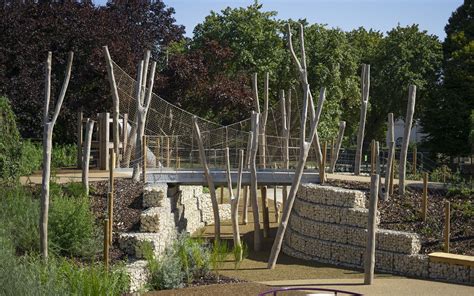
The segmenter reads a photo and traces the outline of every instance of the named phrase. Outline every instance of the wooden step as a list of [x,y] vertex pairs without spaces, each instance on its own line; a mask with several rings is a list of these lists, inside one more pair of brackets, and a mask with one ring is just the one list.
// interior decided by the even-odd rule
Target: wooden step
[[452,264],[467,266],[473,267],[474,265],[474,256],[461,255],[448,253],[440,252],[429,253],[428,255],[431,262],[445,263]]

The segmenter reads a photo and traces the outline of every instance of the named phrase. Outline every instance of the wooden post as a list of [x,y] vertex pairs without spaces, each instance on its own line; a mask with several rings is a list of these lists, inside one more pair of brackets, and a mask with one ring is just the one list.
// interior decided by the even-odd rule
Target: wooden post
[[444,252],[449,253],[450,251],[450,219],[451,215],[450,214],[450,203],[451,202],[447,201],[445,203],[445,218],[444,237]]
[[109,150],[108,146],[109,142],[109,113],[100,113],[99,116],[99,168],[102,170],[107,170],[108,168],[109,154]]
[[399,194],[404,196],[405,190],[406,164],[407,160],[408,147],[409,143],[414,111],[415,111],[416,87],[415,85],[410,85],[409,90],[409,95],[407,107],[407,112],[405,120],[405,125],[404,136],[401,149],[399,169]]
[[170,166],[170,161],[171,163],[170,157],[171,159],[170,143],[170,137],[168,137],[170,136],[166,137],[166,145],[167,149],[166,147],[167,152],[166,157],[166,167],[169,168]]
[[[249,191],[249,187],[247,184],[244,189],[244,199],[243,208],[242,221],[244,225],[246,225],[248,221],[248,207],[250,206],[249,199],[250,196]],[[245,162],[245,166],[246,168],[250,168],[250,157],[251,153],[250,153],[252,145],[253,139],[253,134],[249,133],[248,141],[247,144]]]
[[125,151],[127,146],[128,136],[128,114],[126,113],[124,114],[123,115],[122,134],[122,150],[121,159],[119,159],[119,161],[123,161],[125,157]]
[[239,164],[237,186],[237,197],[234,196],[232,186],[231,172],[230,165],[229,148],[226,146],[225,153],[227,183],[231,207],[231,219],[233,232],[234,250],[238,250],[239,252],[236,257],[236,261],[240,262],[242,258],[242,251],[238,221],[238,204],[240,191],[241,181],[243,162],[243,152],[241,149],[239,152]]
[[280,219],[280,205],[278,204],[277,197],[277,187],[275,184],[274,189],[274,202],[275,218],[275,222],[278,223],[279,223]]
[[[395,170],[394,172],[395,159],[396,158],[394,158],[391,165],[391,170],[392,172],[390,176],[389,193],[389,195],[393,195],[394,191],[394,180]],[[395,157],[395,155],[393,156]]]
[[89,193],[89,169],[90,157],[91,143],[94,124],[94,121],[88,118],[87,120],[86,129],[86,134],[85,141],[83,146],[83,150],[82,169],[82,183],[85,189],[85,192],[88,197]]
[[335,139],[333,138],[331,138],[330,151],[330,155],[329,160],[330,164],[333,157],[334,158],[335,149],[334,144],[335,146]]
[[367,245],[365,254],[364,269],[365,275],[364,280],[364,284],[371,285],[373,281],[374,277],[375,260],[376,238],[377,225],[376,221],[377,211],[377,206],[379,187],[379,175],[373,174],[371,177],[371,185],[369,205],[368,228],[367,241]]
[[[290,121],[291,115],[287,109],[287,104],[284,91],[281,89],[280,96],[280,104],[282,116],[282,127],[283,149],[283,169],[289,169],[289,149],[290,127]],[[283,186],[282,191],[282,203],[284,209],[286,202],[288,194],[288,190],[287,186]],[[292,105],[291,104],[291,88],[288,92],[288,106]]]
[[423,186],[422,205],[422,218],[424,222],[426,222],[427,216],[427,207],[428,203],[427,199],[428,193],[428,173],[425,172],[423,175]]
[[371,143],[371,162],[370,175],[373,175],[375,172],[375,140],[372,140]]
[[146,180],[147,162],[147,140],[146,136],[143,136],[142,143],[143,143],[142,148],[142,154],[143,158],[142,163],[142,180],[145,184],[147,179]]
[[103,244],[104,248],[103,251],[104,265],[106,270],[108,271],[109,267],[109,223],[108,219],[104,219],[104,235]]
[[254,251],[260,251],[262,246],[262,235],[260,229],[259,210],[257,198],[257,183],[256,160],[258,148],[258,143],[259,117],[259,113],[252,112],[252,140],[250,162],[251,183],[250,196],[254,221]]
[[108,236],[109,243],[111,246],[112,242],[113,224],[113,209],[114,199],[114,195],[112,192],[108,192],[108,208],[107,206],[108,212],[108,227],[109,225]]
[[160,153],[160,138],[158,137],[156,137],[155,142],[155,153],[154,151],[155,157],[155,166],[156,168],[159,167],[161,154]]
[[385,180],[385,193],[382,197],[382,200],[386,201],[393,192],[394,163],[395,153],[394,129],[394,120],[393,113],[388,113],[387,132],[387,139],[388,153],[386,169]]
[[109,170],[109,192],[114,192],[114,167],[116,156],[113,148],[110,148],[109,155],[110,153]]
[[48,227],[49,205],[50,182],[51,172],[51,158],[53,145],[52,140],[54,127],[60,112],[61,107],[66,94],[70,78],[74,52],[69,52],[65,76],[59,97],[58,98],[52,117],[49,116],[49,105],[51,97],[51,70],[52,52],[48,52],[45,68],[45,98],[43,122],[43,161],[42,186],[40,204],[40,217],[39,221],[40,247],[41,255],[45,262],[48,258]]
[[143,60],[139,65],[138,72],[143,71],[144,75],[138,74],[137,84],[143,86],[137,88],[136,96],[137,100],[137,130],[135,156],[135,163],[133,170],[132,179],[137,183],[140,179],[140,165],[142,165],[139,159],[143,159],[146,163],[146,156],[143,152],[143,146],[147,147],[143,141],[145,134],[146,120],[148,111],[151,104],[152,94],[154,84],[154,80],[156,68],[156,62],[152,63],[148,84],[146,82],[148,70],[149,51],[147,51],[146,56],[145,67],[143,67]]
[[344,134],[344,131],[346,126],[346,122],[344,121],[340,121],[339,126],[339,130],[335,148],[334,149],[334,153],[335,154],[331,155],[331,161],[329,173],[334,173],[336,166],[336,165],[338,158],[339,152],[341,147]]
[[370,80],[370,65],[362,64],[361,83],[361,101],[360,118],[357,139],[357,143],[355,160],[354,173],[355,175],[359,175],[360,171],[362,156],[362,151],[364,139],[365,131],[366,116],[369,96]]
[[214,224],[214,229],[215,233],[214,240],[220,240],[220,226],[219,209],[217,200],[215,187],[212,175],[210,172],[206,157],[202,138],[200,130],[197,122],[197,118],[195,115],[193,118],[193,128],[196,135],[197,140],[199,148],[200,159],[202,164],[207,181],[211,197],[212,206],[213,210]]
[[103,46],[104,51],[105,55],[109,82],[112,94],[113,102],[113,130],[112,128],[114,151],[118,159],[119,151],[119,105],[120,99],[119,101],[119,96],[114,74],[112,60],[107,46]]
[[415,145],[413,152],[413,176],[416,176],[417,170],[417,148]]
[[320,176],[321,176],[321,180],[320,181],[322,185],[325,183],[326,179],[325,170],[326,170],[326,166],[327,150],[327,142],[326,140],[323,144],[323,149],[322,159],[321,164],[322,162],[321,168],[322,170]]
[[109,234],[109,240],[110,246],[112,243],[113,224],[113,220],[114,188],[114,173],[115,157],[115,153],[114,148],[110,148],[110,152],[109,171],[109,182],[108,203],[108,212]]
[[82,111],[77,113],[78,117],[77,122],[77,168],[82,168],[83,162],[82,156],[83,150],[83,113]]
[[268,239],[270,230],[269,223],[269,211],[268,207],[267,190],[267,186],[263,186],[260,188],[261,194],[262,211],[263,225],[263,237]]
[[220,204],[223,204],[224,202],[224,186],[220,186]]

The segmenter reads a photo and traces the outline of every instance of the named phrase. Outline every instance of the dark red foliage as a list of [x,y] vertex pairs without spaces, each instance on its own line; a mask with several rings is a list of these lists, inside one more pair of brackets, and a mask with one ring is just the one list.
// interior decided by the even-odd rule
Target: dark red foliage
[[161,48],[169,43],[183,38],[184,28],[175,24],[173,8],[166,8],[162,1],[137,1],[114,1],[105,7],[95,7],[89,0],[79,4],[74,1],[26,1],[26,4],[16,4],[21,1],[1,1],[0,14],[0,95],[7,95],[11,101],[18,120],[18,126],[23,137],[34,138],[41,138],[42,113],[44,98],[44,64],[48,51],[53,51],[53,70],[52,75],[53,99],[57,98],[63,79],[67,53],[71,50],[75,52],[71,81],[55,132],[55,141],[73,141],[74,137],[76,112],[82,108],[87,115],[93,116],[98,112],[108,111],[111,105],[109,85],[107,81],[105,63],[102,46],[107,45],[114,60],[130,74],[134,75],[136,63],[142,58],[145,49],[151,49],[154,59],[160,59]]
[[163,96],[186,110],[223,124],[233,123],[248,117],[252,108],[252,97],[249,78],[242,73],[231,75],[226,71],[230,66],[233,53],[231,49],[221,45],[215,41],[207,41],[205,46],[195,49],[190,49],[183,53],[176,54],[171,56],[167,67],[163,72],[163,79],[160,92]]

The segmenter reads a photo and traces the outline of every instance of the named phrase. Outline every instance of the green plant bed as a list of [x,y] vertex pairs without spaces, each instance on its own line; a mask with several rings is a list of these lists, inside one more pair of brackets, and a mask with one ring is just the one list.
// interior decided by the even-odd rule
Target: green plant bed
[[[49,236],[50,250],[53,254],[79,258],[83,260],[93,260],[101,249],[99,234],[100,229],[95,223],[93,214],[90,208],[89,199],[85,195],[80,184],[73,183],[62,186],[52,182],[50,190]],[[22,254],[39,252],[39,234],[38,229],[40,188],[31,188],[15,184],[0,188],[0,223],[3,227],[4,231],[12,237],[12,243],[17,253]]]

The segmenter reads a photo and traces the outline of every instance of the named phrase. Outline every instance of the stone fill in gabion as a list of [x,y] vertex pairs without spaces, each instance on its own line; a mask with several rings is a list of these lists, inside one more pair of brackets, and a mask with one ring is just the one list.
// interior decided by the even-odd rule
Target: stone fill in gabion
[[[364,192],[314,184],[302,184],[299,189],[290,218],[283,248],[283,252],[291,256],[298,258],[354,268],[363,268],[367,236],[368,211],[365,207],[366,200]],[[418,254],[421,248],[420,237],[414,233],[381,229],[377,229],[376,236],[376,270],[386,272],[416,277],[436,279],[464,283],[474,283],[474,268],[464,266],[430,262],[428,256]],[[380,220],[379,213],[377,213],[376,221],[377,225]]]

